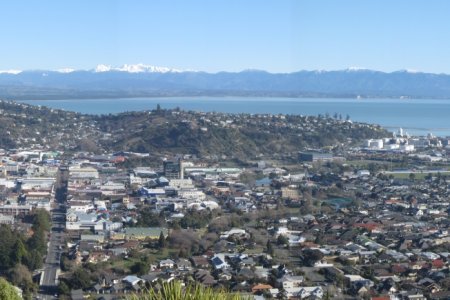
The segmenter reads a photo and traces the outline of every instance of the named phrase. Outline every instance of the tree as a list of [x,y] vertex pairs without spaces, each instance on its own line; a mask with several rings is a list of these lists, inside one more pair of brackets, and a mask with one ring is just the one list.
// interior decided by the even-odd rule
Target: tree
[[45,253],[46,249],[46,244],[44,231],[42,229],[38,229],[40,230],[35,231],[33,235],[27,242],[28,244],[28,248],[31,249],[38,251],[41,255]]
[[78,146],[79,150],[94,153],[100,153],[101,149],[98,145],[97,141],[92,139],[93,138],[83,138],[78,142]]
[[186,250],[187,253],[189,251],[194,247],[192,246],[199,243],[199,239],[198,235],[195,231],[189,230],[173,230],[170,235],[168,239],[168,244],[170,248],[182,249]]
[[140,212],[137,225],[140,226],[145,226],[152,227],[159,226],[163,223],[162,222],[161,218],[156,214],[152,212],[150,208],[146,208],[141,211]]
[[0,300],[21,300],[21,298],[18,294],[15,288],[3,278],[0,278]]
[[266,245],[266,252],[271,255],[273,256],[274,252],[273,246],[270,240],[271,239],[268,239]]
[[68,295],[70,292],[70,288],[64,281],[60,281],[58,285],[58,291],[60,295]]
[[16,262],[14,263],[22,263],[22,261],[28,254],[27,250],[26,250],[25,246],[20,238],[16,241],[16,242],[14,246],[13,253],[14,258],[12,259]]
[[91,279],[89,274],[86,270],[82,268],[79,268],[74,271],[72,275],[71,280],[72,289],[88,288],[91,284]]
[[148,273],[150,269],[149,265],[141,261],[137,262],[131,267],[131,272],[140,276]]
[[46,211],[43,209],[37,209],[34,214],[33,217],[33,230],[36,231],[42,230],[44,231],[48,231],[50,230],[51,222],[50,214]]
[[280,245],[285,245],[289,243],[289,239],[285,236],[280,234],[277,239],[277,244]]
[[313,209],[312,200],[305,197],[301,204],[300,211],[301,214],[304,215],[309,214],[313,212]]
[[1,238],[0,249],[0,271],[4,271],[14,266],[16,262],[13,259],[13,253],[12,253],[17,237],[10,227],[5,225],[0,225],[0,234]]
[[166,247],[166,239],[162,231],[161,231],[158,241],[158,246],[161,250],[162,249]]
[[25,292],[29,292],[33,291],[34,287],[31,274],[27,267],[21,264],[17,264],[15,267],[10,270],[8,276],[11,281],[14,285],[18,286],[24,290]]
[[318,250],[317,250],[306,249],[302,251],[303,261],[305,265],[309,266],[313,266],[314,264],[315,263],[323,258],[323,256],[324,256],[322,252]]
[[31,270],[35,270],[41,268],[43,264],[43,255],[36,249],[29,248],[32,249],[32,250],[28,252],[27,256],[25,257],[24,262],[29,269]]
[[182,247],[178,253],[178,257],[181,258],[188,258],[190,256],[187,249],[183,248]]
[[207,226],[212,218],[212,216],[210,212],[202,211],[189,211],[180,221],[180,226],[185,229],[190,228],[194,228],[199,229]]

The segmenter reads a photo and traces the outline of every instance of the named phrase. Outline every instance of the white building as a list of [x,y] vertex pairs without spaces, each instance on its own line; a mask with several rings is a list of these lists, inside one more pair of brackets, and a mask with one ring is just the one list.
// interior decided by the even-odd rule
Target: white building
[[300,287],[301,285],[304,281],[304,277],[302,276],[298,276],[284,275],[284,276],[276,281],[280,282],[285,290],[291,288]]
[[178,196],[185,199],[193,199],[201,201],[204,201],[206,198],[206,196],[202,191],[193,189],[183,189],[178,191]]
[[366,170],[358,170],[357,172],[357,176],[359,177],[370,176],[370,171]]
[[245,236],[247,234],[245,230],[244,229],[234,228],[228,231],[223,232],[220,236],[221,239],[226,239],[231,236],[235,235],[240,236]]
[[396,150],[400,149],[400,145],[398,144],[385,144],[383,147],[383,149],[388,150]]
[[194,187],[193,183],[191,179],[170,179],[169,186],[178,189],[193,189]]
[[400,150],[407,152],[413,152],[415,150],[415,146],[414,145],[404,144],[406,145],[401,145],[400,148]]
[[17,182],[21,184],[21,187],[22,191],[31,190],[47,190],[51,191],[53,190],[53,186],[55,182],[55,178],[45,178],[37,177],[35,178],[28,178],[18,179]]
[[409,142],[410,145],[414,145],[415,148],[426,148],[430,146],[431,144],[430,140],[425,138],[413,138],[415,139],[410,139]]
[[88,167],[70,166],[72,167],[69,167],[70,177],[72,179],[97,179],[99,178],[99,174],[96,168]]
[[370,139],[366,141],[366,147],[372,149],[382,149],[384,145],[384,143],[382,139]]

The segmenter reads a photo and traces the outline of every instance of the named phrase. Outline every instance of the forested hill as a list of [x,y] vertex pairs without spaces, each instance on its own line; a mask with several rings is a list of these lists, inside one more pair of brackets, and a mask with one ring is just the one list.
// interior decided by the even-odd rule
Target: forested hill
[[330,116],[262,115],[210,113],[155,109],[151,111],[133,112],[111,115],[93,116],[6,101],[0,101],[0,108],[0,147],[8,149],[23,147],[48,147],[52,149],[89,151],[99,153],[106,151],[128,151],[150,153],[176,153],[195,154],[199,156],[212,155],[244,158],[264,154],[288,154],[307,148],[360,143],[363,139],[387,136],[387,132],[378,126],[351,122],[344,117],[338,115]]

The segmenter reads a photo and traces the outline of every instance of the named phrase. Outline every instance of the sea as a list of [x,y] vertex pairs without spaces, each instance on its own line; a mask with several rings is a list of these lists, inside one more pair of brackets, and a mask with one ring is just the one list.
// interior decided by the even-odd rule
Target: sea
[[318,116],[341,116],[344,120],[347,116],[353,121],[378,124],[395,133],[401,128],[410,135],[415,136],[431,134],[443,137],[450,136],[450,100],[436,99],[384,99],[300,98],[224,97],[157,97],[155,98],[130,98],[96,99],[44,100],[21,100],[20,102],[87,114],[101,115],[106,114],[115,114],[124,112],[150,110],[155,109],[158,104],[164,109],[179,108],[185,110],[207,112],[242,113],[257,114],[289,114]]

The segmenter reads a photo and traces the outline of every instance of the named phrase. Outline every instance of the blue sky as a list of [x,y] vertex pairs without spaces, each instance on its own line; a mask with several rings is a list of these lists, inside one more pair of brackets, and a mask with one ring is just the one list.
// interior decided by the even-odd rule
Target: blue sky
[[38,1],[12,0],[1,0],[0,5],[0,70],[11,69],[57,69],[67,67],[79,69],[92,69],[98,64],[117,65],[138,63],[213,72],[220,71],[240,71],[246,69],[260,69],[272,72],[288,72],[319,69],[333,70],[357,67],[386,71],[405,69],[441,73],[450,73],[450,17],[450,0],[436,0],[296,0],[292,1],[276,0],[221,0],[211,1],[181,0],[177,1],[105,0],[42,0]]

